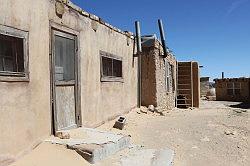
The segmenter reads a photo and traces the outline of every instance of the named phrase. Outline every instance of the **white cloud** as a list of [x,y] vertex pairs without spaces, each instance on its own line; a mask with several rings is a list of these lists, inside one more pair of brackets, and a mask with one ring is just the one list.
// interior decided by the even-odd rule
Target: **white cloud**
[[228,15],[232,13],[234,11],[240,7],[245,3],[249,1],[250,0],[236,0],[236,1],[232,3],[227,12]]

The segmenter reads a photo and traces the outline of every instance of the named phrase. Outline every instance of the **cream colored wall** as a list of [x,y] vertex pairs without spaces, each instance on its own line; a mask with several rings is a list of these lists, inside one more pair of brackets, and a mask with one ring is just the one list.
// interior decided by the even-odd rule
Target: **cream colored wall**
[[[137,58],[133,58],[133,43],[132,39],[129,39],[129,45],[127,45],[127,41],[128,37],[122,34],[118,33],[102,24],[97,23],[97,29],[95,32],[91,26],[94,21],[88,18],[81,16],[76,12],[70,11],[66,8],[66,12],[61,19],[54,15],[55,11],[51,7],[51,12],[53,15],[53,21],[60,24],[67,25],[71,28],[79,32],[80,51],[81,65],[80,63],[81,79],[81,92],[82,120],[83,126],[94,127],[103,123],[113,117],[129,111],[137,105]],[[123,58],[123,72],[124,82],[100,82],[100,51],[104,51],[121,57]]]
[[49,70],[49,45],[44,43],[49,43],[49,30],[48,28],[49,24],[47,8],[48,10],[48,3],[47,1],[19,0],[0,0],[0,24],[9,26],[23,30],[29,31],[29,60],[30,82],[16,82],[10,83],[4,82],[0,82],[0,136],[0,155],[4,155],[8,156],[15,155],[24,150],[28,149],[39,140],[50,134],[50,89],[50,85],[49,81],[50,77]]
[[[104,25],[97,23],[98,27],[96,32],[92,29],[91,24],[92,20],[81,15],[72,9],[65,7],[66,11],[62,18],[57,17],[55,13],[55,0],[41,0],[37,1],[31,0],[0,0],[0,24],[17,28],[22,30],[29,31],[29,60],[30,82],[16,82],[14,83],[0,82],[0,99],[1,103],[0,112],[0,156],[15,156],[38,141],[51,134],[50,84],[50,75],[49,44],[50,40],[49,29],[49,20],[72,29],[79,32],[80,54],[81,102],[82,120],[83,126],[91,127],[99,125],[111,118],[128,111],[137,105],[137,59],[133,59],[133,42],[129,38],[130,44],[127,46],[127,36],[117,32]],[[99,51],[101,50],[123,57],[123,68],[124,82],[100,82],[100,58]]]

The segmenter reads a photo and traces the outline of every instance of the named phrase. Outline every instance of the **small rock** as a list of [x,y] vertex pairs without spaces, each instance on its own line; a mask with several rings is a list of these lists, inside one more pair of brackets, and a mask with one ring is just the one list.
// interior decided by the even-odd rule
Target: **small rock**
[[154,112],[155,111],[155,107],[153,105],[149,105],[148,108],[149,111]]
[[61,139],[70,139],[70,134],[67,132],[63,131],[60,131],[56,132],[55,136]]
[[161,110],[160,107],[155,107],[154,110],[155,112],[159,112]]
[[235,113],[242,113],[242,110],[237,109],[233,111],[237,112]]
[[244,113],[248,111],[244,109],[241,111],[244,112]]
[[143,109],[141,109],[140,112],[146,114],[147,114],[147,111]]
[[224,130],[226,131],[223,132],[227,135],[237,135],[237,131]]
[[233,131],[232,133],[233,135],[237,135],[237,131]]
[[170,114],[170,111],[166,111],[162,112],[163,117],[164,116],[168,116],[166,115]]
[[210,140],[206,135],[205,137],[200,140],[203,142],[209,142]]

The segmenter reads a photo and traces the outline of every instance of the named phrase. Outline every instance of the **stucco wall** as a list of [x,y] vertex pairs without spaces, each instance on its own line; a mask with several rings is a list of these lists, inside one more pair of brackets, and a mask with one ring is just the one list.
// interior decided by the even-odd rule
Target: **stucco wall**
[[143,48],[143,55],[141,56],[142,60],[141,67],[141,74],[142,90],[141,94],[142,104],[144,106],[154,105],[155,106],[157,105],[156,90],[156,82],[157,84],[156,77],[156,62],[155,64],[156,59],[155,52],[154,48],[150,47],[152,48]]
[[[216,95],[216,100],[229,101],[239,101],[250,102],[250,79],[217,79],[216,81],[215,79]],[[229,82],[239,82],[241,85],[240,95],[232,95],[232,96],[227,94],[227,83]]]
[[[97,30],[93,30],[93,20],[80,14],[72,8],[65,6],[65,12],[62,18],[58,17],[55,12],[55,0],[41,0],[37,1],[31,0],[0,0],[0,24],[5,25],[24,30],[29,32],[29,60],[30,82],[0,82],[0,99],[1,103],[0,112],[0,156],[15,156],[51,134],[51,126],[50,87],[50,50],[49,46],[50,40],[50,21],[67,27],[75,31],[79,32],[79,45],[81,80],[81,100],[82,122],[83,126],[92,127],[99,125],[107,120],[120,114],[131,110],[137,103],[137,58],[133,59],[133,41],[125,35],[103,24],[94,21],[94,24]],[[100,82],[100,50],[114,54],[123,58],[123,70],[124,82]]]
[[12,157],[20,152],[29,148],[38,141],[49,135],[51,122],[50,113],[50,89],[49,54],[49,23],[48,14],[49,1],[42,0],[34,2],[33,0],[0,0],[0,24],[20,29],[29,32],[29,60],[30,82],[14,82],[10,83],[6,82],[0,82],[0,134],[0,155],[4,155]]
[[[156,106],[161,110],[170,110],[174,108],[175,106],[176,83],[176,60],[174,56],[170,54],[171,55],[168,55],[166,59],[162,58],[163,53],[163,49],[159,42],[157,41],[156,41],[154,46],[152,47],[147,48],[143,48],[142,70],[142,87],[146,91],[142,93],[142,99],[147,107],[150,103]],[[173,79],[174,81],[172,82],[175,88],[171,87],[170,88],[170,92],[167,92],[166,87],[166,73],[165,60],[166,60],[171,64],[169,65],[173,65]]]

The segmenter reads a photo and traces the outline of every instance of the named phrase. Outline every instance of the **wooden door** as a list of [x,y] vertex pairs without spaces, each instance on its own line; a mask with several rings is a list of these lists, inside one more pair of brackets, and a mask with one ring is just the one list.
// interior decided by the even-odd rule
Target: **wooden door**
[[77,93],[77,49],[76,36],[65,33],[59,31],[53,30],[52,37],[52,45],[53,51],[52,62],[53,74],[52,72],[53,84],[53,98],[54,120],[54,125],[55,131],[70,129],[78,127],[77,126],[76,101]]

